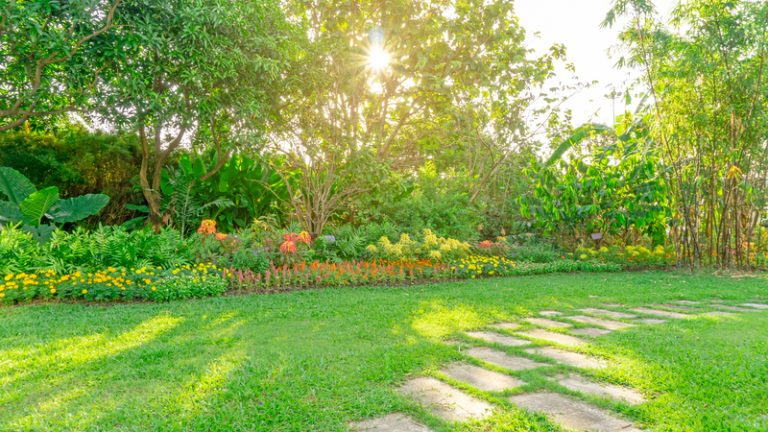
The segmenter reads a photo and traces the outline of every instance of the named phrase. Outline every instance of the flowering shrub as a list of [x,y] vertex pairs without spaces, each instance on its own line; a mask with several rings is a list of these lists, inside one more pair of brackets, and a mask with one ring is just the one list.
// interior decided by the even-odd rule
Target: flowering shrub
[[374,258],[392,260],[398,260],[429,259],[440,261],[454,259],[466,256],[469,254],[471,247],[469,243],[454,239],[441,237],[436,235],[429,229],[423,229],[423,240],[421,243],[413,239],[406,233],[401,234],[397,243],[392,243],[388,237],[382,236],[377,243],[369,245],[366,249],[369,254]]
[[486,276],[503,276],[511,274],[516,266],[516,263],[506,258],[497,256],[491,256],[475,255],[451,262],[450,267],[451,271],[459,278],[474,278]]
[[649,266],[662,267],[675,264],[675,257],[674,250],[670,247],[658,246],[652,249],[641,245],[637,246],[630,245],[623,248],[616,246],[596,248],[580,248],[575,251],[572,257],[576,260],[584,261],[589,260],[600,260],[630,266],[640,266],[645,267]]
[[222,271],[213,264],[202,263],[194,266],[186,265],[166,270],[158,267],[124,268],[109,267],[95,272],[84,272],[80,271],[64,274],[58,274],[52,270],[27,273],[9,273],[0,278],[0,300],[7,302],[40,298],[55,299],[80,299],[100,301],[109,300],[168,300],[184,298],[209,296],[223,293],[228,287],[221,277]]

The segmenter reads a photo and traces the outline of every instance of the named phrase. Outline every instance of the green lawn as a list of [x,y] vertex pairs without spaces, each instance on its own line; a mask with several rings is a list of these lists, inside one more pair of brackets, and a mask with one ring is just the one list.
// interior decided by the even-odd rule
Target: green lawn
[[[397,288],[332,289],[273,295],[258,295],[166,303],[109,306],[53,305],[0,308],[0,431],[82,431],[344,431],[350,421],[397,411],[408,413],[438,431],[537,431],[558,430],[543,418],[518,412],[501,394],[476,394],[502,407],[496,415],[483,423],[453,426],[441,422],[394,390],[408,375],[436,374],[440,364],[463,357],[457,348],[440,342],[448,338],[462,339],[459,330],[479,328],[496,321],[510,320],[544,309],[566,309],[615,302],[636,306],[678,299],[722,299],[727,302],[768,301],[768,286],[764,279],[699,276],[657,272],[613,274],[548,275]],[[590,400],[622,414],[649,429],[664,431],[768,431],[768,312],[740,314],[734,318],[700,318],[639,327],[601,337],[588,349],[609,358],[615,366],[599,372],[600,379],[631,385],[653,399],[635,407]],[[558,367],[516,374],[529,383],[521,392],[544,386],[555,388],[544,378],[558,371]]]

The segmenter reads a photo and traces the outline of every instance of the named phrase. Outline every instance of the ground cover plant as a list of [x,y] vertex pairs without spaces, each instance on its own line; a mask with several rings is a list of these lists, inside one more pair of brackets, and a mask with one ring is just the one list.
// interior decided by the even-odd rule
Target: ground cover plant
[[[458,348],[442,342],[500,320],[515,320],[545,309],[565,310],[618,302],[626,308],[679,300],[719,299],[726,303],[768,300],[763,278],[735,278],[660,272],[614,274],[548,275],[390,288],[332,289],[260,296],[230,297],[154,304],[96,307],[81,305],[36,305],[0,308],[0,389],[0,429],[17,431],[48,430],[135,430],[236,431],[240,430],[345,431],[349,422],[396,411],[406,412],[437,431],[556,431],[544,418],[517,410],[500,396],[482,395],[501,407],[499,413],[481,423],[452,425],[439,420],[394,390],[408,376],[434,373],[443,363],[466,358]],[[619,362],[598,374],[601,378],[638,387],[650,400],[636,407],[604,405],[650,429],[664,431],[757,431],[766,429],[764,413],[766,362],[765,330],[768,326],[768,312],[673,321],[654,326],[642,326],[598,338],[589,351]],[[513,373],[528,383],[526,388],[547,388],[546,376],[564,370],[562,366],[543,374],[532,372]]]

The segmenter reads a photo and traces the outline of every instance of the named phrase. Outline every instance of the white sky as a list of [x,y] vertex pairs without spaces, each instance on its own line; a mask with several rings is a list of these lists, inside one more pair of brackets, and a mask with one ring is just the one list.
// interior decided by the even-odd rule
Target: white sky
[[[567,60],[574,64],[579,80],[589,82],[598,81],[598,84],[580,92],[563,106],[573,110],[573,122],[575,126],[588,121],[595,121],[608,124],[612,124],[613,112],[620,114],[624,109],[624,99],[615,100],[615,104],[604,96],[614,88],[619,91],[623,91],[628,80],[637,76],[637,71],[620,70],[615,67],[617,58],[610,58],[608,53],[609,49],[616,46],[619,28],[606,29],[599,26],[612,4],[612,0],[515,0],[515,6],[521,24],[527,31],[527,43],[539,53],[555,43],[563,43],[567,49]],[[666,16],[677,0],[655,0],[654,3],[662,16]],[[564,71],[559,71],[557,82],[572,74]]]

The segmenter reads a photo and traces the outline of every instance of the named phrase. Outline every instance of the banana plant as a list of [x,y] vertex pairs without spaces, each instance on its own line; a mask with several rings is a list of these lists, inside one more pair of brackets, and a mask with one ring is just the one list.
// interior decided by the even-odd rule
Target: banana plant
[[8,167],[0,167],[0,199],[5,195],[6,200],[0,200],[0,224],[21,224],[23,228],[35,234],[43,241],[52,232],[56,225],[79,221],[97,213],[103,209],[109,201],[109,196],[102,194],[89,194],[61,200],[58,187],[52,186],[37,190],[30,180],[18,171]]

